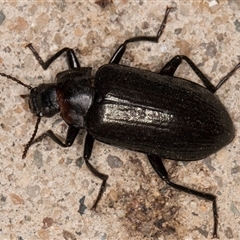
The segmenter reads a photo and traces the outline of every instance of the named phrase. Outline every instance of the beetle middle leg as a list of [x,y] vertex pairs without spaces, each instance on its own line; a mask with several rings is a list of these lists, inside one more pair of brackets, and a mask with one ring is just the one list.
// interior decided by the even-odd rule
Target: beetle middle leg
[[136,42],[141,41],[146,41],[153,42],[157,43],[159,39],[163,32],[166,25],[168,16],[170,12],[172,9],[171,7],[167,7],[165,13],[164,18],[161,24],[156,36],[139,36],[128,39],[123,42],[118,48],[113,55],[110,61],[108,62],[111,63],[118,64],[120,61],[126,49],[128,43]]
[[217,238],[217,233],[218,217],[216,201],[216,196],[212,194],[202,192],[183,186],[176,184],[170,181],[168,174],[165,167],[164,166],[162,160],[159,156],[155,155],[148,155],[148,157],[149,161],[156,172],[160,177],[163,180],[170,186],[180,191],[186,192],[186,193],[194,195],[198,197],[205,198],[203,199],[208,200],[212,202],[213,215],[214,219],[213,238]]
[[178,55],[174,57],[160,70],[162,71],[158,72],[163,75],[166,75],[173,76],[175,72],[179,66],[182,62],[182,60],[185,60],[192,69],[200,79],[208,90],[213,93],[214,93],[229,79],[240,66],[240,63],[237,64],[227,75],[222,78],[216,86],[213,85],[209,80],[196,65],[191,59],[184,55]]

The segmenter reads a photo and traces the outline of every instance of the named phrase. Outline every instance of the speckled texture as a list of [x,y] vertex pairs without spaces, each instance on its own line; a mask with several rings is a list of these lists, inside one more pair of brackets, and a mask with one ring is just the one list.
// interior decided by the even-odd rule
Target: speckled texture
[[[0,86],[1,91],[0,100],[0,180],[0,238],[4,240],[32,240],[36,239],[51,240],[95,239],[99,240],[132,239],[186,240],[201,239],[211,239],[213,222],[211,203],[177,191],[167,186],[159,179],[143,154],[120,149],[95,142],[91,163],[99,170],[109,175],[108,186],[96,213],[90,210],[99,189],[101,182],[91,174],[83,163],[82,156],[84,133],[80,134],[71,148],[63,149],[48,139],[31,147],[25,160],[21,159],[24,144],[27,143],[33,131],[36,120],[28,110],[27,101],[21,98],[20,94],[27,94],[27,90],[21,86],[1,77]],[[10,74],[33,86],[43,82],[53,82],[55,74],[66,68],[65,59],[60,59],[47,70],[43,71],[25,45],[31,41],[44,59],[66,46],[74,48],[82,66],[93,66],[93,73],[103,64],[107,63],[117,46],[127,38],[137,35],[154,35],[161,22],[167,5],[177,8],[170,15],[166,28],[158,44],[148,43],[136,43],[129,46],[122,62],[125,64],[157,71],[174,55],[185,54],[193,60],[215,84],[239,61],[240,17],[240,4],[239,0],[205,1],[147,1],[141,0],[83,1],[56,0],[49,2],[39,1],[1,1],[0,6],[0,71]],[[240,116],[240,70],[216,93],[229,111],[236,128],[236,137],[232,143],[217,153],[201,161],[187,163],[166,161],[166,165],[174,182],[182,183],[200,190],[216,194],[218,198],[219,222],[219,239],[240,239]],[[67,129],[66,124],[62,122],[59,115],[51,119],[42,119],[38,134],[50,128],[58,134],[64,137]],[[179,76],[199,81],[185,63],[175,73]]]

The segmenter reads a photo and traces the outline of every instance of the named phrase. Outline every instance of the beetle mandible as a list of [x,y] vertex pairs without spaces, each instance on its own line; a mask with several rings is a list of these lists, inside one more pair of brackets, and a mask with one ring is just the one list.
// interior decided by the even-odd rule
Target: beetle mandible
[[[115,52],[108,64],[101,66],[96,73],[92,86],[91,67],[81,67],[73,49],[67,47],[60,50],[49,59],[44,62],[31,44],[27,45],[44,70],[65,52],[67,57],[68,70],[58,73],[56,77],[56,83],[42,84],[34,88],[9,75],[0,72],[0,75],[17,82],[30,90],[29,101],[29,106],[32,113],[37,116],[36,126],[31,138],[25,147],[22,158],[25,158],[28,150],[32,144],[42,141],[45,137],[49,137],[62,147],[70,147],[73,143],[80,130],[84,128],[87,132],[84,147],[84,159],[89,170],[96,176],[102,180],[102,184],[95,202],[92,208],[96,209],[97,205],[103,194],[108,176],[95,169],[89,161],[95,140],[147,154],[150,163],[160,177],[169,185],[178,190],[203,198],[212,202],[213,216],[214,220],[213,237],[217,237],[218,216],[215,195],[198,191],[172,182],[169,177],[162,161],[163,158],[182,161],[193,161],[205,158],[214,153],[231,142],[234,137],[234,127],[228,112],[220,101],[214,94],[232,75],[240,66],[240,62],[215,86],[211,83],[196,65],[187,56],[179,55],[172,58],[158,73],[122,65],[119,64],[128,44],[140,41],[147,41],[157,43],[164,30],[168,16],[172,8],[167,7],[164,17],[156,36],[139,36],[128,39],[121,44]],[[41,118],[46,117],[51,117],[59,112],[64,121],[69,125],[65,142],[63,142],[50,130],[35,138]],[[205,87],[185,79],[173,76],[176,70],[184,59],[200,79]]]

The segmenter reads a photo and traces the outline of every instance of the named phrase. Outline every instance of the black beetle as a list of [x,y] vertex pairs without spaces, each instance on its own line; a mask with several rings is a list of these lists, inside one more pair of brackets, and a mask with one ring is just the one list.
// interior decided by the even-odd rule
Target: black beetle
[[[2,73],[0,75],[8,78],[30,89],[29,102],[30,111],[38,117],[33,135],[25,147],[22,158],[25,158],[28,150],[31,145],[42,140],[47,136],[63,147],[70,147],[81,129],[85,128],[87,132],[84,149],[84,158],[87,166],[92,173],[103,181],[97,198],[93,206],[95,210],[104,190],[108,176],[97,171],[89,162],[93,146],[94,140],[132,150],[146,153],[151,164],[161,178],[168,184],[177,189],[203,198],[212,201],[214,221],[213,237],[217,237],[218,218],[215,195],[194,190],[171,182],[162,161],[162,158],[185,161],[192,161],[202,159],[214,153],[231,142],[234,137],[234,127],[228,112],[220,101],[214,94],[240,66],[240,62],[220,81],[216,87],[212,84],[192,61],[184,55],[175,56],[165,65],[159,73],[152,72],[119,64],[128,43],[143,41],[158,42],[167,22],[167,18],[171,8],[167,7],[163,21],[156,36],[141,36],[130,38],[120,45],[110,60],[109,64],[101,66],[98,70],[92,84],[91,67],[81,67],[72,49],[64,48],[58,52],[45,62],[41,58],[31,44],[27,45],[43,68],[47,69],[52,62],[66,51],[69,70],[58,73],[56,77],[57,83],[41,84],[34,88],[9,75]],[[35,139],[39,123],[42,117],[51,117],[59,112],[62,118],[69,126],[65,142],[63,142],[50,130]],[[182,60],[186,61],[203,83],[205,87],[187,80],[173,76]]]

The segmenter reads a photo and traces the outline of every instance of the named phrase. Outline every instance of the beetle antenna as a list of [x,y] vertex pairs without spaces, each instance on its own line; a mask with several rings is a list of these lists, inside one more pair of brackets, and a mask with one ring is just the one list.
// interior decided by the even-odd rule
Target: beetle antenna
[[7,78],[12,80],[25,87],[29,89],[30,90],[33,88],[31,86],[24,83],[14,77],[11,76],[4,73],[0,73],[0,75]]
[[38,128],[41,118],[40,115],[37,119],[37,120],[34,131],[29,141],[25,146],[22,156],[22,160],[23,159],[25,158],[27,153],[29,149],[32,144],[37,132]]

